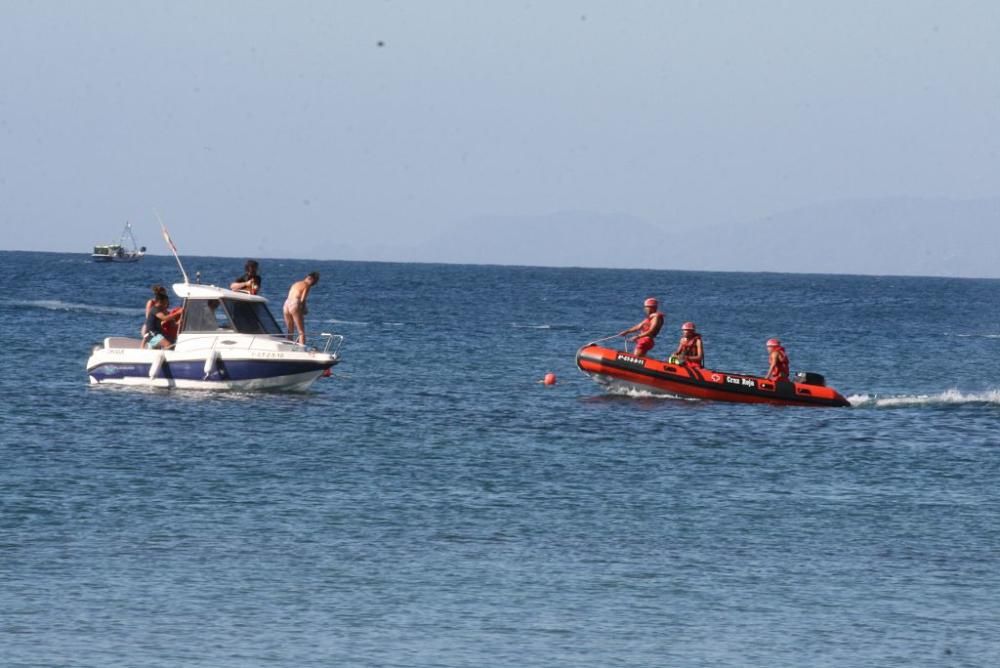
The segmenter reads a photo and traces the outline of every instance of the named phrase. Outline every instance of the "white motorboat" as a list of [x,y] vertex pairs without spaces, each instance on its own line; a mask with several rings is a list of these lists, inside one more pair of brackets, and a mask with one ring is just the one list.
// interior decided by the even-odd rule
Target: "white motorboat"
[[256,391],[261,390],[303,391],[338,363],[343,336],[327,333],[321,334],[325,344],[320,349],[304,346],[287,339],[268,308],[264,297],[208,285],[182,283],[173,285],[173,290],[184,302],[176,344],[168,349],[148,349],[139,338],[108,337],[94,349],[87,363],[87,371],[91,384],[112,384],[150,387]]
[[[139,248],[131,231],[131,225],[127,222],[118,243],[101,245],[94,245],[92,259],[97,262],[135,262],[143,258],[147,249],[143,246]],[[126,246],[126,236],[130,242]]]

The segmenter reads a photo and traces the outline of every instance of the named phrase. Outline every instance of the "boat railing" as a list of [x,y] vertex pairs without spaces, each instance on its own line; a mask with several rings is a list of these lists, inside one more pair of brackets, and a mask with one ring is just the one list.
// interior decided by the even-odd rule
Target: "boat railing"
[[[344,335],[323,332],[319,336],[325,340],[321,347],[302,347],[288,340],[286,336],[281,334],[262,334],[252,335],[248,342],[244,344],[246,350],[258,350],[265,349],[273,352],[273,344],[276,342],[288,344],[300,350],[317,350],[325,354],[337,355],[343,343]],[[203,343],[211,350],[227,350],[228,346],[219,346],[221,341],[230,336],[248,336],[245,334],[241,334],[228,330],[215,333],[186,334],[184,340],[185,344],[196,342]]]
[[[319,335],[325,339],[325,344],[321,352],[338,356],[339,352],[344,340],[344,336],[337,334],[324,332]],[[332,351],[330,350],[335,342],[335,346]]]
[[[319,336],[325,340],[321,347],[317,346],[304,346],[303,350],[312,350],[327,354],[337,355],[344,340],[344,335],[323,332]],[[291,343],[285,335],[258,335],[253,338],[249,346],[252,350],[259,339],[273,343],[275,340],[283,343]]]

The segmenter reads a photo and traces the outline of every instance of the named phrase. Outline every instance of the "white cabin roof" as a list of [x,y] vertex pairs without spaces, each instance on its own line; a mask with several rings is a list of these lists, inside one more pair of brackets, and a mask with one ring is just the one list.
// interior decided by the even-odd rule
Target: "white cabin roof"
[[208,285],[184,283],[173,284],[173,289],[176,295],[182,298],[207,299],[218,299],[225,298],[235,300],[254,302],[262,302],[266,303],[267,299],[259,295],[254,295],[244,292],[239,292],[212,285]]

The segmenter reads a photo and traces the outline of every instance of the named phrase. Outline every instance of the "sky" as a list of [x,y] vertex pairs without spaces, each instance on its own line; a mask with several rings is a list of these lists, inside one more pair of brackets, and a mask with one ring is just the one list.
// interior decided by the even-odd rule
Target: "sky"
[[[963,207],[1000,198],[1000,3],[963,1],[570,1],[146,2],[44,2],[0,0],[0,249],[77,252],[117,239],[126,219],[151,252],[166,253],[155,217],[161,215],[182,253],[247,257],[546,263],[536,251],[535,232],[559,249],[557,264],[650,266],[617,243],[598,251],[584,236],[697,238],[738,259],[738,232],[790,211],[806,212],[788,224],[809,227],[811,208],[858,201],[953,202]],[[968,249],[1000,241],[1000,221],[988,218]]]

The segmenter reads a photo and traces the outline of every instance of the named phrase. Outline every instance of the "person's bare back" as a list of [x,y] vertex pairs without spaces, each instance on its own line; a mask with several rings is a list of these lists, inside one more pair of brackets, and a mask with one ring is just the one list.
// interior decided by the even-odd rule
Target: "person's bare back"
[[299,303],[303,303],[308,295],[310,284],[305,280],[294,282],[288,293],[287,300],[293,300]]
[[297,331],[297,343],[305,345],[304,317],[308,311],[306,304],[307,297],[311,289],[319,280],[319,272],[311,272],[302,280],[295,282],[290,288],[283,307],[283,312],[288,336],[291,340]]

